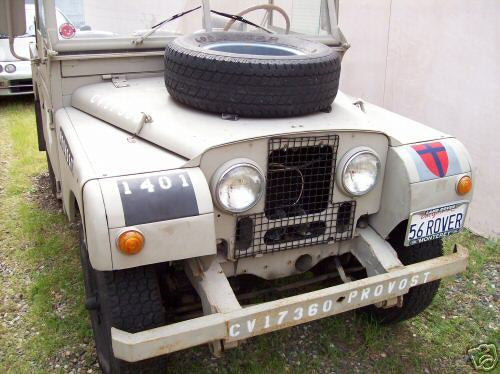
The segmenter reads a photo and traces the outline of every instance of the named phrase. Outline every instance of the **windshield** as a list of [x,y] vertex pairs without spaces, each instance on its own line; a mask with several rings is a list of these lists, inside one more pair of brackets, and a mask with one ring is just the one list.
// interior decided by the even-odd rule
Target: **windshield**
[[[139,37],[147,33],[154,26],[175,14],[183,12],[203,5],[201,0],[155,0],[133,1],[101,0],[55,0],[55,5],[58,13],[66,14],[76,29],[73,38],[94,38]],[[245,19],[272,32],[298,34],[314,36],[330,35],[329,13],[328,8],[333,1],[321,0],[210,0],[210,8],[216,11],[232,14],[239,14],[246,10],[250,10],[242,15]],[[154,38],[199,32],[204,30],[203,19],[203,7],[165,24],[149,37]],[[212,30],[217,31],[229,27],[230,19],[221,15],[212,13],[210,20]],[[229,29],[237,31],[264,31],[251,25],[236,21]],[[58,35],[60,39],[68,39],[67,36]],[[60,22],[58,14],[58,27]]]

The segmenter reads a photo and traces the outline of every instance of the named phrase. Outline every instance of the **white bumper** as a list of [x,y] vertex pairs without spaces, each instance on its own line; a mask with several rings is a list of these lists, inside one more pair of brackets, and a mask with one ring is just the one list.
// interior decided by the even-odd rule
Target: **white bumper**
[[343,284],[299,295],[225,312],[221,312],[133,334],[115,328],[111,329],[113,350],[116,357],[126,361],[133,362],[216,341],[223,341],[225,345],[229,343],[344,312],[393,298],[408,293],[410,288],[464,271],[467,263],[468,251],[457,245],[453,254],[436,258],[396,269],[390,272]]

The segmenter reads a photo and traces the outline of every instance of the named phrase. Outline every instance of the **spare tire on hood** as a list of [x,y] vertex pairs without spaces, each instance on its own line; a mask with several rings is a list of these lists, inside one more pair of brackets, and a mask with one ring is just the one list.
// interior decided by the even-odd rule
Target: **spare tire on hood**
[[232,32],[207,32],[179,37],[167,45],[165,52],[165,84],[170,95],[179,102],[204,111],[238,115],[246,117],[283,117],[296,116],[324,110],[329,110],[338,90],[341,60],[340,54],[326,45],[287,35]]

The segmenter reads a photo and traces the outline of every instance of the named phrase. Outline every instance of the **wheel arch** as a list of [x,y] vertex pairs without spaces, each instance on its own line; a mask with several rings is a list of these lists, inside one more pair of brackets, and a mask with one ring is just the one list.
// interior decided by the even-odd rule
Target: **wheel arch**
[[395,226],[394,226],[390,232],[387,237],[388,242],[392,244],[394,247],[394,242],[400,240],[404,241],[404,239],[408,222],[408,218],[400,222]]
[[68,204],[66,208],[66,213],[70,222],[74,222],[77,220],[78,216],[83,217],[81,209],[76,196],[73,190],[69,190],[69,195]]

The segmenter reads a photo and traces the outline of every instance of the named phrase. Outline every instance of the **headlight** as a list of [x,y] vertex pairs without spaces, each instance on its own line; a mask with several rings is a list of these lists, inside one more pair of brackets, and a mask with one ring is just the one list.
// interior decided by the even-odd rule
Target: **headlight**
[[14,73],[16,70],[16,66],[13,64],[6,64],[4,70],[5,68],[5,72],[10,73]]
[[360,147],[349,152],[344,156],[341,162],[342,169],[341,178],[341,184],[345,192],[354,196],[359,196],[367,193],[376,185],[380,167],[380,160],[374,151],[368,148]]
[[224,166],[215,174],[216,181],[214,193],[219,206],[225,210],[235,213],[243,212],[255,206],[263,194],[264,186],[264,177],[258,168],[252,164],[248,163],[239,163],[228,166]]

